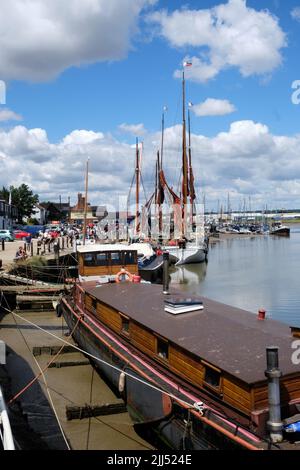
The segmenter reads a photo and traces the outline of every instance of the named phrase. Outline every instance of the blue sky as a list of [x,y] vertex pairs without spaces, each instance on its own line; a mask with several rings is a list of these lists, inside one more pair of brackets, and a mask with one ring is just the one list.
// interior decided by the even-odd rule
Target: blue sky
[[[266,203],[275,207],[300,207],[300,165],[297,160],[300,140],[300,107],[291,102],[293,80],[299,79],[300,1],[256,0],[205,1],[127,0],[111,0],[109,9],[105,0],[72,0],[68,2],[53,1],[50,8],[43,6],[44,2],[29,0],[30,8],[19,18],[21,0],[3,0],[6,23],[0,27],[0,77],[7,85],[6,103],[0,104],[0,162],[3,166],[1,185],[27,183],[44,199],[70,196],[75,203],[77,191],[84,189],[82,173],[87,154],[91,155],[91,198],[95,204],[109,201],[128,191],[134,155],[131,146],[135,141],[135,133],[121,131],[120,125],[142,125],[145,157],[145,179],[150,193],[153,164],[159,141],[161,113],[164,105],[169,106],[166,118],[168,152],[166,160],[166,172],[171,180],[177,179],[179,157],[174,155],[178,148],[177,135],[181,117],[180,107],[181,89],[180,80],[174,76],[185,58],[192,59],[194,76],[187,75],[187,97],[193,102],[192,127],[195,155],[194,160],[200,198],[205,194],[212,208],[229,193],[237,207],[243,198],[251,196],[259,209]],[[197,107],[208,99],[217,100],[222,109],[226,99],[234,111],[227,114],[197,115]],[[216,32],[205,30],[203,13],[221,22]],[[207,64],[214,66],[209,79],[202,79]],[[17,114],[6,120],[3,112],[8,110]],[[243,11],[240,20],[235,19],[237,11]],[[232,33],[234,40],[226,42]],[[192,22],[197,16],[198,24]]]

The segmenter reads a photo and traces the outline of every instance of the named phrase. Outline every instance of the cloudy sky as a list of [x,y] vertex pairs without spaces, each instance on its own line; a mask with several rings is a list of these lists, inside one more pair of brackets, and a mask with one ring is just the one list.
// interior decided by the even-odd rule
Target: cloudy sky
[[176,189],[180,180],[181,152],[181,77],[183,61],[190,61],[193,65],[185,69],[187,81],[187,101],[192,102],[191,115],[193,162],[199,202],[205,196],[209,210],[226,203],[228,192],[233,208],[237,209],[250,200],[252,208],[300,208],[300,11],[300,0],[193,0],[185,2],[177,0],[98,0],[1,0],[0,23],[0,186],[27,184],[44,200],[67,200],[68,195],[75,204],[78,191],[84,191],[84,172],[87,158],[90,157],[89,199],[92,204],[116,203],[118,194],[127,196],[134,169],[136,136],[143,144],[143,179],[147,196],[153,190],[155,157],[160,144],[162,108],[167,105],[164,165],[169,184]]

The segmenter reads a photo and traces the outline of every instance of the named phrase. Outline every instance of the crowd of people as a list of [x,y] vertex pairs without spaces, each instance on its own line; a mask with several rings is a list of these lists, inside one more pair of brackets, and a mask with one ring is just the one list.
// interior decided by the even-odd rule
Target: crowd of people
[[[83,230],[82,226],[70,225],[59,225],[56,227],[47,227],[43,230],[39,230],[37,234],[37,244],[41,249],[43,254],[43,247],[46,251],[46,246],[53,245],[57,242],[59,237],[63,236],[68,237],[69,243],[71,247],[74,243],[81,244],[83,239]],[[15,261],[24,260],[29,257],[28,256],[27,252],[30,251],[30,245],[32,238],[31,234],[30,237],[26,237],[26,247],[19,247],[16,253],[15,257]],[[97,235],[96,228],[93,224],[89,224],[86,228],[86,239],[90,243],[94,243],[98,241],[98,237]]]

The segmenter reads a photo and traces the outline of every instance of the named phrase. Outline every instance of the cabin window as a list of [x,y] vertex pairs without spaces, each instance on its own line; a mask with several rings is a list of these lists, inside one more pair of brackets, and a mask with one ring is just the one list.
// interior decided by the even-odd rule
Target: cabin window
[[157,354],[160,358],[164,359],[168,359],[169,353],[169,347],[168,342],[160,338],[157,338]]
[[118,252],[112,252],[111,255],[111,264],[114,265],[119,265],[123,264],[121,262],[120,253]]
[[96,256],[96,265],[99,266],[106,266],[107,264],[107,257],[106,253],[97,253]]
[[121,317],[122,324],[121,327],[121,332],[127,335],[129,335],[129,318],[122,316]]
[[136,264],[135,252],[125,252],[124,255],[124,264],[127,265],[132,265]]
[[94,258],[92,253],[85,253],[84,256],[84,265],[87,266],[93,266],[94,264]]
[[218,371],[208,366],[206,366],[205,369],[205,373],[204,380],[205,384],[210,386],[211,387],[218,389],[220,386],[221,373]]
[[96,299],[92,299],[92,308],[95,312],[97,309],[97,300]]

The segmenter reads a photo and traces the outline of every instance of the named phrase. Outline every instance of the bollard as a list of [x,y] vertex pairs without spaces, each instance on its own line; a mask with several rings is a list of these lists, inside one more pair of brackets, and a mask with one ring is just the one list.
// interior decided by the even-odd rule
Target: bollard
[[5,251],[5,240],[3,239],[1,240],[2,246],[2,251]]
[[64,250],[65,246],[65,239],[63,236],[62,241],[62,250]]
[[59,241],[58,239],[55,243],[54,241],[53,250],[54,248],[55,258],[57,262],[58,265],[59,263],[59,254],[60,250]]
[[164,252],[163,255],[163,294],[165,294],[165,295],[169,294],[169,254],[168,252]]
[[265,320],[266,312],[266,310],[262,308],[260,308],[258,312],[258,317],[257,315],[258,320]]
[[33,256],[33,242],[31,241],[30,245],[30,249],[31,257]]

